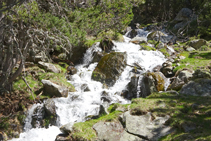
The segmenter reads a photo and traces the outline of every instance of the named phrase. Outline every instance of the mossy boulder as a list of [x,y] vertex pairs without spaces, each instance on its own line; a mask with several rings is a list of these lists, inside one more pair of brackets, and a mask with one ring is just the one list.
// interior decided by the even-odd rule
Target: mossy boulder
[[127,54],[122,52],[113,52],[109,54],[108,54],[103,57],[102,57],[92,74],[92,79],[96,81],[99,81],[103,83],[105,82],[108,86],[113,86],[123,71],[126,66],[127,58]]
[[200,40],[196,40],[190,41],[189,45],[195,49],[196,49],[196,50],[200,48],[201,46],[206,45],[206,40],[202,39],[198,39]]
[[164,91],[166,78],[165,77],[161,72],[151,72],[147,73],[148,76],[152,76],[155,81],[154,82],[157,89],[157,91]]

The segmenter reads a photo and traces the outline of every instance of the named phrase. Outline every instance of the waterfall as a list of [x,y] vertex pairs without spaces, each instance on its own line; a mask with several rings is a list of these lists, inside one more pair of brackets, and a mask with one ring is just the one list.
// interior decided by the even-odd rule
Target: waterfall
[[[117,52],[127,52],[127,65],[119,78],[113,86],[107,89],[103,88],[103,84],[99,82],[91,80],[92,71],[93,71],[97,65],[97,63],[91,63],[93,57],[93,53],[97,51],[101,51],[98,43],[89,48],[84,56],[84,62],[76,67],[78,71],[77,74],[72,75],[69,82],[75,86],[76,92],[70,92],[67,98],[62,97],[60,98],[55,98],[54,100],[56,107],[56,111],[58,116],[58,127],[63,125],[72,122],[84,122],[87,116],[94,115],[98,115],[100,109],[100,105],[107,105],[114,103],[119,103],[126,104],[131,102],[121,97],[119,93],[126,89],[127,84],[130,82],[130,79],[133,74],[131,71],[133,68],[133,64],[136,63],[140,64],[144,69],[142,73],[146,71],[152,71],[152,69],[158,65],[162,65],[166,60],[164,56],[161,52],[157,51],[148,51],[140,50],[140,46],[129,42],[129,38],[125,37],[125,42],[114,42],[115,46],[113,50]],[[41,104],[37,104],[32,107],[28,112],[25,125],[25,132],[20,134],[20,138],[16,139],[12,139],[12,141],[36,141],[40,140],[45,141],[53,141],[60,132],[57,126],[51,126],[47,129],[43,128],[32,128],[31,123],[31,118],[34,110],[37,106],[41,106]],[[105,103],[102,99],[103,93],[107,93],[107,96],[109,100],[109,103]],[[88,87],[90,91],[84,91],[84,86]]]

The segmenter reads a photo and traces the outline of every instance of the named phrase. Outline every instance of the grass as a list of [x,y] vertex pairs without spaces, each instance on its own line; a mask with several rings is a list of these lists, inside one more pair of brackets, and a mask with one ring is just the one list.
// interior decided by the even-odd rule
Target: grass
[[210,58],[211,60],[211,51],[201,51],[187,52],[185,51],[180,54],[181,56],[185,56],[186,58],[182,60],[180,60],[180,66],[176,67],[174,70],[175,73],[178,70],[182,70],[184,68],[188,68],[194,70],[199,69],[197,68],[201,68],[206,69],[208,65],[209,67],[211,63]]

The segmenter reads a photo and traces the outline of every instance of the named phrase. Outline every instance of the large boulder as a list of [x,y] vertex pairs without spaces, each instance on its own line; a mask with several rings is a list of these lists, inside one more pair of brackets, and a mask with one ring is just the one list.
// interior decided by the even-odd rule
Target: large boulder
[[167,61],[163,63],[161,69],[160,70],[164,75],[164,76],[168,78],[169,77],[175,76],[174,75],[173,71],[174,67],[173,68],[172,63],[169,61]]
[[99,81],[103,83],[105,82],[108,86],[113,86],[123,71],[126,66],[127,59],[127,55],[126,53],[118,52],[113,52],[109,54],[108,54],[101,58],[100,62],[98,64],[92,74],[92,79],[96,81]]
[[44,80],[44,79],[41,81],[44,87],[43,91],[44,93],[45,94],[51,97],[67,97],[68,95],[68,90],[69,92],[68,88],[67,88],[63,86],[58,85],[54,83],[49,80]]
[[144,98],[151,94],[151,93],[156,92],[157,92],[157,87],[156,89],[155,81],[152,75],[146,75],[141,79],[140,86],[140,90],[139,97],[143,97]]
[[38,63],[39,67],[44,69],[45,70],[49,72],[60,73],[61,71],[62,70],[56,67],[56,66],[51,63],[48,63],[39,61]]
[[44,117],[47,121],[48,119],[48,125],[46,122],[46,126],[52,125],[56,125],[57,116],[56,111],[56,106],[54,101],[52,100],[54,99],[47,99],[44,104],[45,116]]
[[156,87],[157,91],[164,91],[165,89],[165,84],[167,80],[165,76],[160,72],[151,72],[146,74],[149,76],[152,76],[154,80],[154,83]]
[[119,141],[121,137],[122,133],[124,130],[124,129],[121,123],[119,122],[106,122],[100,121],[102,122],[99,122],[93,125],[93,129],[96,131],[98,138],[98,140],[103,141],[103,140],[108,141]]
[[123,116],[123,122],[125,122],[125,130],[129,133],[143,138],[143,139],[155,141],[162,137],[163,136],[165,136],[171,133],[174,130],[170,127],[165,125],[166,121],[171,117],[167,115],[164,117],[156,117],[154,120],[150,112],[145,115],[139,116],[135,116],[131,115],[129,111],[127,112],[125,112]]
[[196,96],[211,96],[211,80],[209,79],[197,79],[199,80],[191,81],[185,85],[184,85],[180,91],[180,94],[182,94]]
[[200,39],[196,40],[190,41],[189,45],[195,49],[196,49],[196,50],[200,48],[201,46],[206,45],[206,40],[202,39]]

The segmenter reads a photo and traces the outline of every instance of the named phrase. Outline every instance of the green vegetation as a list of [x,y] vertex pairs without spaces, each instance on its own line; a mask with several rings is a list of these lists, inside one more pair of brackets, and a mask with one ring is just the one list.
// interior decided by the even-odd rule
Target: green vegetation
[[[32,90],[32,93],[33,95],[32,97],[31,93],[30,89],[29,89],[24,81],[21,76],[16,79],[13,85],[13,87],[15,92],[20,94],[21,95],[25,94],[29,96],[29,99],[33,100],[33,96],[34,96],[36,99],[36,96],[40,94],[42,91],[43,85],[41,82],[42,78],[43,79],[49,80],[61,86],[65,86],[65,87],[69,88],[69,91],[75,91],[75,89],[73,85],[69,83],[65,77],[66,69],[58,65],[56,65],[57,67],[61,69],[61,73],[44,72],[46,71],[42,69],[35,65],[33,67],[29,67],[25,69],[25,75],[24,77],[26,81]],[[49,96],[41,95],[40,98],[45,98]],[[66,64],[65,66],[67,66]]]
[[89,140],[94,141],[97,136],[96,137],[96,133],[92,127],[95,124],[100,121],[115,121],[119,118],[117,117],[123,112],[117,111],[115,111],[113,112],[108,115],[101,116],[100,118],[91,120],[85,122],[75,123],[73,127],[73,132],[71,134],[72,137],[79,140]]
[[198,69],[199,68],[208,69],[206,68],[210,65],[211,53],[210,51],[201,51],[187,52],[185,51],[180,54],[180,55],[186,57],[185,59],[179,61],[180,65],[181,66],[176,67],[174,70],[175,73],[178,70],[180,70],[184,68],[188,68],[194,70]]

